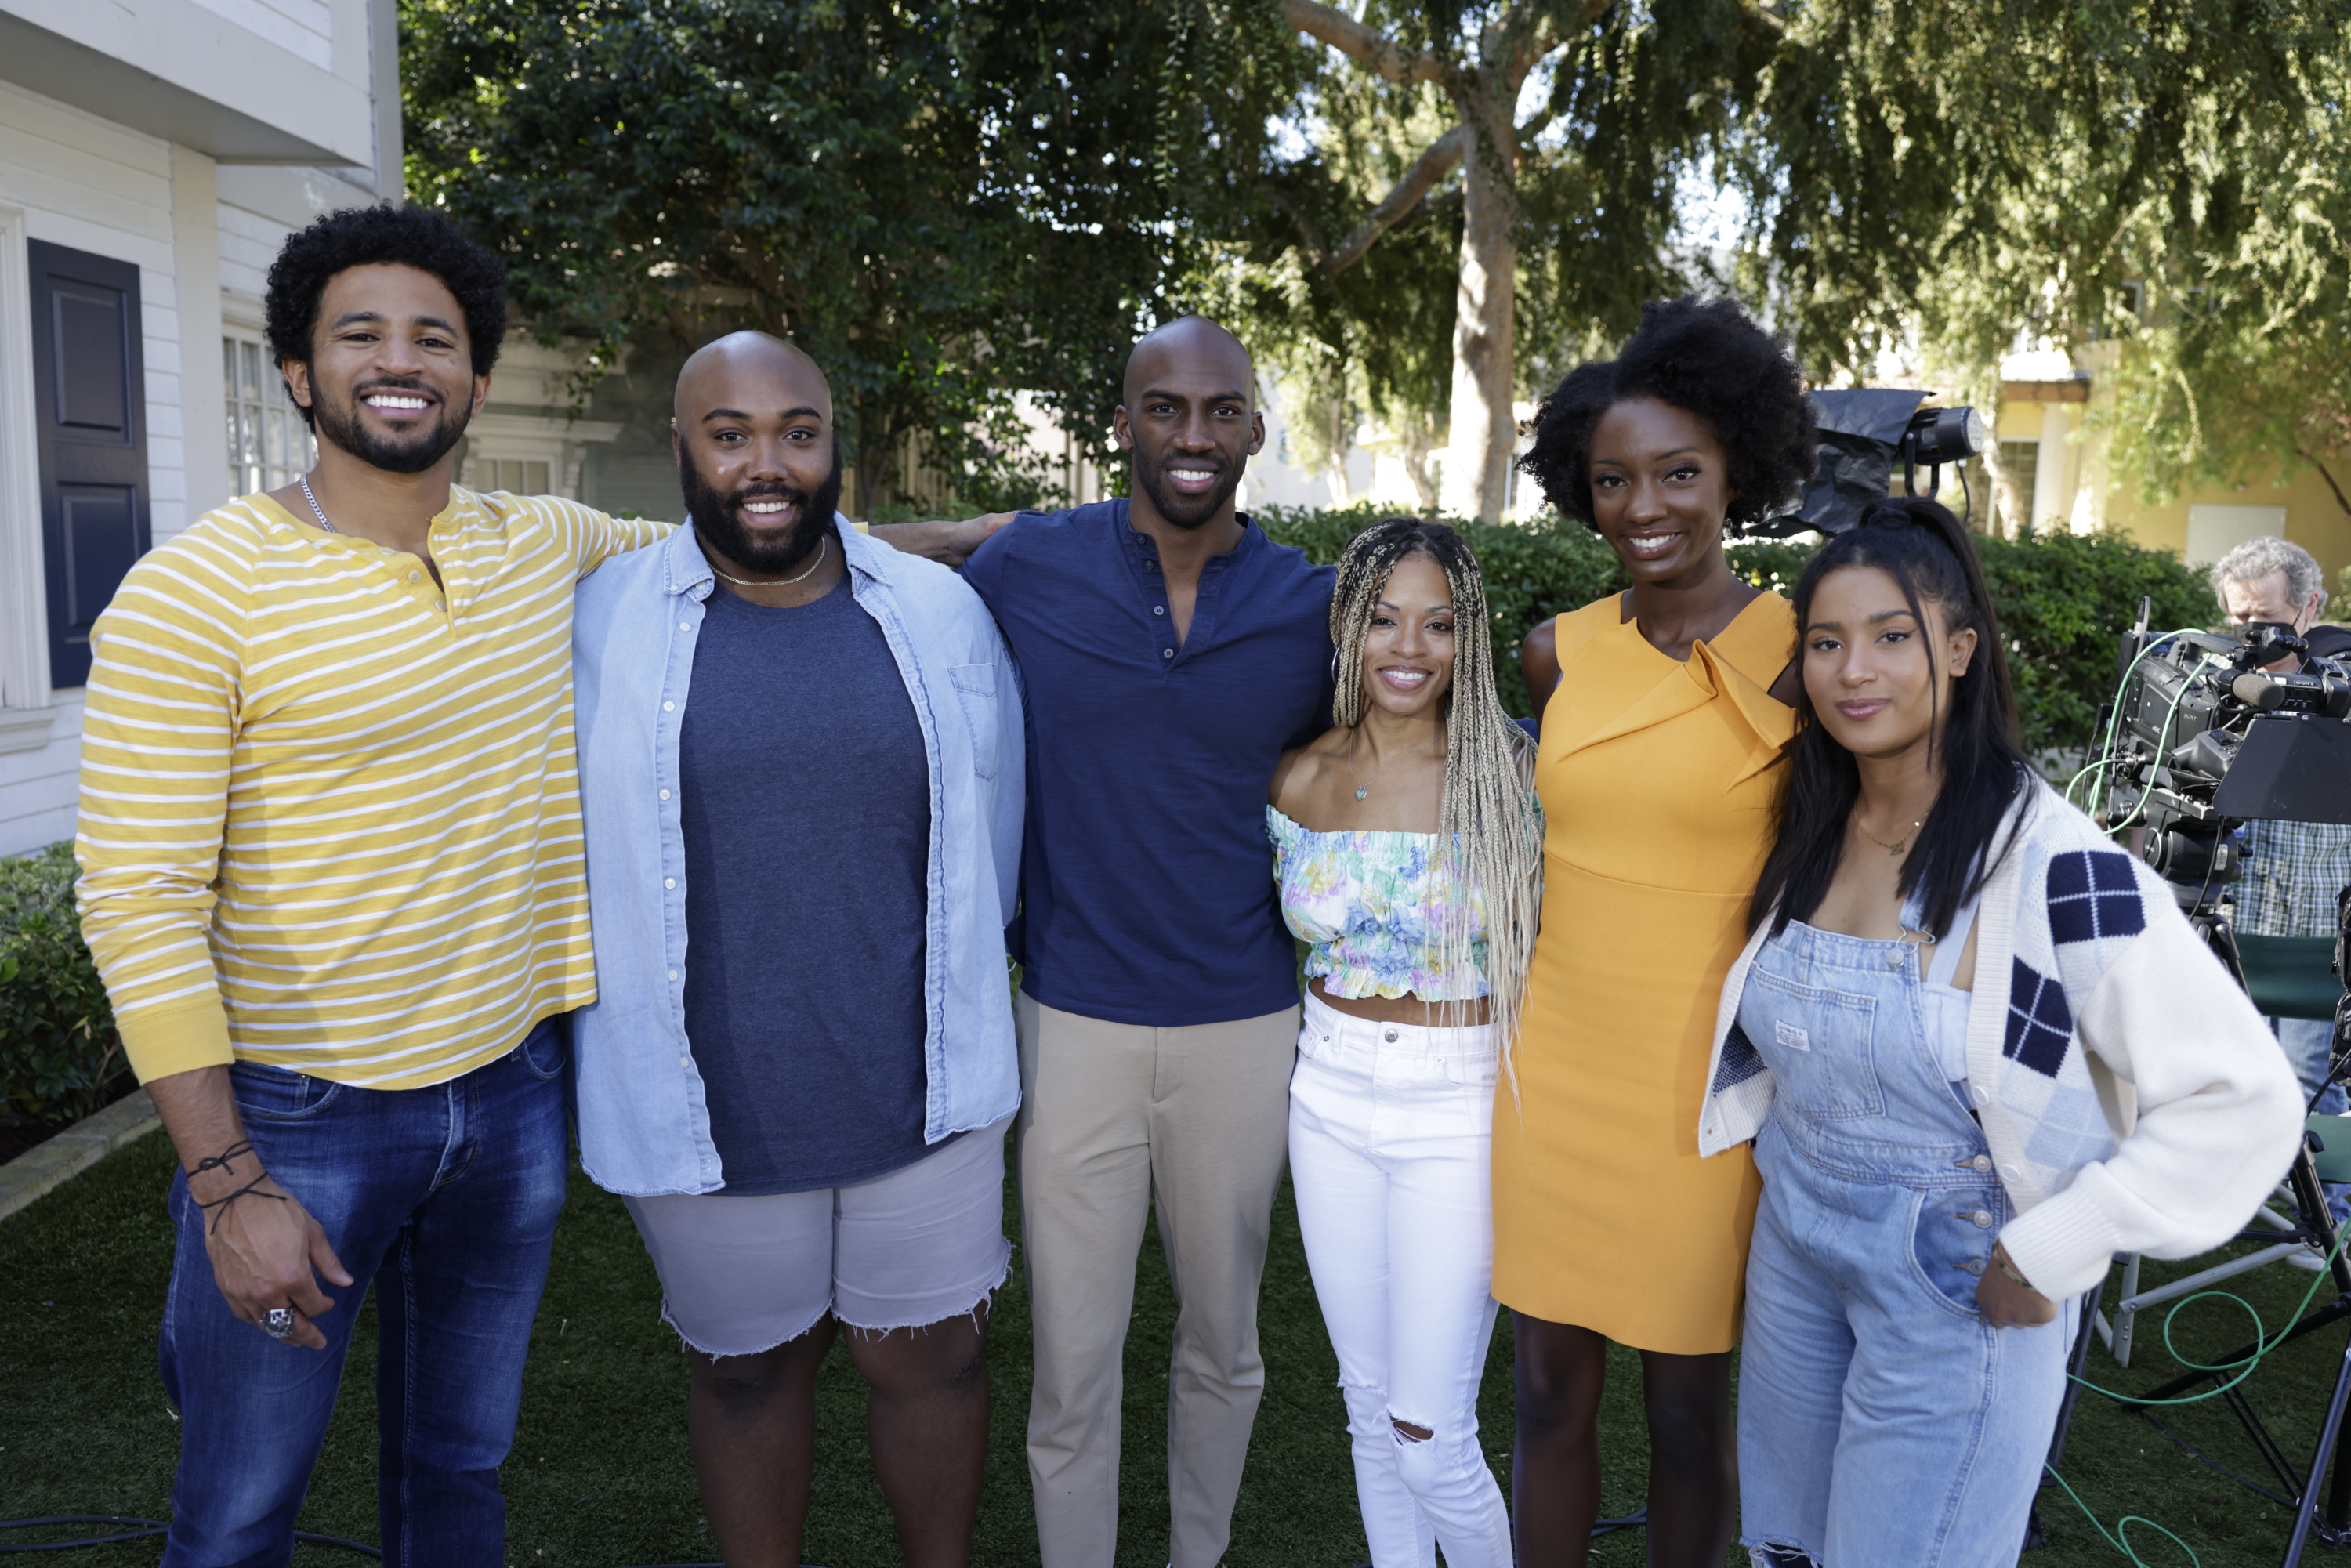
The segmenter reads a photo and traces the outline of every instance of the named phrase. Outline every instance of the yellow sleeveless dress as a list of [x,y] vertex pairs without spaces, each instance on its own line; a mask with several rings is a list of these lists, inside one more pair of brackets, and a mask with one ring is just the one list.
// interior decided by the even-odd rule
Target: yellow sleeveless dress
[[1765,592],[1682,663],[1650,645],[1614,596],[1558,618],[1555,635],[1562,679],[1544,709],[1535,779],[1546,815],[1545,883],[1522,1026],[1513,1053],[1517,1096],[1506,1078],[1496,1095],[1492,1150],[1495,1298],[1529,1316],[1589,1328],[1631,1347],[1672,1354],[1726,1353],[1738,1342],[1746,1256],[1761,1184],[1745,1146],[1701,1161],[1696,1134],[1720,988],[1744,938],[1745,909],[1767,847],[1778,762],[1793,731],[1793,713],[1767,692],[1794,653],[1793,613],[1785,599]]

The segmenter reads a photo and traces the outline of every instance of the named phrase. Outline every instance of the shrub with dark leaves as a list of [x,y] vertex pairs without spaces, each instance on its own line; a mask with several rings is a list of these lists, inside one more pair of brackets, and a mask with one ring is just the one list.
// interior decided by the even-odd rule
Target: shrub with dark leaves
[[28,856],[0,858],[0,1110],[16,1123],[57,1124],[80,1118],[103,1104],[128,1068],[99,977],[81,938],[73,901],[75,868],[70,843],[57,843]]

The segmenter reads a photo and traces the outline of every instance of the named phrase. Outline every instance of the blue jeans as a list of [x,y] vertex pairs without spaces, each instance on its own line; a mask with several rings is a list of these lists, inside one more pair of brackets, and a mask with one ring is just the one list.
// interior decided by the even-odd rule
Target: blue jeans
[[[2325,1078],[2331,1063],[2333,1027],[2332,1020],[2271,1018],[2269,1022],[2308,1100]],[[2342,1085],[2329,1083],[2313,1108],[2318,1113],[2341,1115],[2351,1110]]]
[[[2331,1066],[2333,1020],[2273,1018],[2268,1020],[2301,1084],[2306,1102],[2325,1081]],[[2342,1115],[2351,1112],[2351,1103],[2342,1084],[2329,1082],[2311,1107],[2315,1114]],[[2323,1186],[2336,1224],[2351,1219],[2351,1186],[2329,1183]]]
[[549,1019],[501,1061],[429,1089],[372,1091],[246,1062],[229,1070],[248,1134],[268,1172],[315,1217],[355,1285],[325,1288],[337,1304],[317,1322],[328,1343],[323,1352],[277,1343],[230,1313],[204,1250],[204,1217],[176,1176],[168,1199],[178,1239],[159,1349],[165,1392],[182,1416],[183,1438],[164,1568],[282,1568],[292,1560],[292,1530],[334,1406],[354,1322],[371,1281],[378,1288],[381,1541],[385,1563],[442,1568],[494,1568],[504,1563],[505,1511],[496,1474],[513,1437],[529,1331],[543,1289],[568,1168],[568,1046],[560,1020]]

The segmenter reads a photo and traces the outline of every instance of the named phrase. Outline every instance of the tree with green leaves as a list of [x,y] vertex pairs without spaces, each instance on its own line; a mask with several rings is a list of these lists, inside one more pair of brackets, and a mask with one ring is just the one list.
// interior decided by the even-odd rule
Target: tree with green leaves
[[[1824,384],[1870,380],[1887,352],[1950,392],[1993,399],[1999,361],[2022,334],[2110,359],[2114,394],[2096,412],[2117,434],[2116,457],[2155,491],[2343,453],[2351,370],[2346,193],[2351,5],[2345,0],[2233,0],[2181,8],[2133,0],[1931,0],[1892,9],[1872,0],[1363,0],[1344,10],[1315,0],[1270,0],[1317,57],[1288,145],[1271,145],[1259,220],[1218,282],[1324,414],[1352,402],[1395,424],[1426,410],[1450,412],[1447,509],[1495,517],[1510,440],[1509,397],[1539,392],[1564,360],[1607,347],[1630,327],[1638,300],[1708,277],[1720,259],[1741,294],[1790,334],[1807,370]],[[1746,224],[1726,258],[1701,255],[1675,222],[1677,197],[1719,181],[1739,195]]]
[[[827,368],[867,505],[898,494],[906,434],[919,432],[929,463],[1004,483],[1019,444],[1014,393],[1035,393],[1075,431],[1106,431],[1121,359],[1137,329],[1172,312],[1164,286],[1182,243],[1165,223],[1170,184],[1156,155],[1163,18],[1018,0],[916,7],[884,0],[517,0],[496,5],[402,0],[409,185],[506,257],[518,309],[541,333],[572,335],[592,348],[591,374],[632,331],[664,327],[688,344],[746,325],[792,338]],[[1230,124],[1218,132],[1228,156],[1255,156]]]
[[1458,515],[1499,515],[1515,402],[1631,329],[1639,304],[1710,270],[1677,223],[1683,194],[1723,180],[1745,201],[1732,276],[1823,383],[1868,379],[1887,349],[1980,402],[2020,329],[2066,344],[2116,342],[2097,413],[2117,431],[2117,457],[2158,489],[2341,453],[2351,403],[2345,179],[2351,0],[2239,0],[2164,8],[2142,0],[1929,0],[1891,10],[1871,0],[1148,0],[1116,14],[1019,0],[936,7],[778,0],[402,0],[413,187],[502,249],[530,320],[603,349],[653,321],[692,340],[721,325],[760,325],[799,339],[832,371],[867,494],[887,498],[904,432],[922,432],[934,461],[1000,475],[1013,446],[1012,392],[1035,392],[1097,456],[1133,334],[1187,306],[1228,316],[1283,369],[1306,455],[1345,449],[1360,410],[1392,428],[1409,469],[1446,445],[1442,502]]
[[1221,274],[1199,287],[1207,297],[1232,300],[1322,408],[1354,400],[1406,427],[1438,406],[1447,413],[1441,504],[1458,515],[1500,516],[1517,434],[1513,403],[1533,371],[1554,367],[1562,340],[1581,345],[1630,328],[1641,300],[1674,287],[1681,275],[1669,254],[1677,190],[1695,157],[1726,129],[1740,83],[1752,75],[1773,35],[1762,11],[1723,0],[1368,0],[1358,13],[1314,0],[1230,0],[1236,12],[1275,3],[1308,69],[1295,109],[1296,144],[1269,144],[1246,234],[1228,223]]
[[2096,411],[2116,437],[2114,457],[2158,497],[2191,480],[2233,480],[2259,468],[2322,461],[2351,437],[2351,310],[2346,310],[2351,162],[2351,6],[2343,0],[2224,0],[2182,7],[2130,0],[1928,0],[1893,11],[1870,0],[1810,0],[1785,7],[1783,32],[1739,119],[1731,172],[1751,204],[1741,272],[1748,291],[1771,300],[1817,374],[1865,375],[1880,350],[1895,346],[1991,396],[1998,361],[2021,333],[2080,351],[2094,344],[2116,394]]

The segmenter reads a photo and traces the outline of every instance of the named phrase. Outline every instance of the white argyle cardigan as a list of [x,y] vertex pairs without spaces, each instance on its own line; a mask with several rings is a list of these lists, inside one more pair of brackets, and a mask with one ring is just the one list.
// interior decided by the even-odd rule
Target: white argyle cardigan
[[[2189,925],[2167,884],[2037,778],[2029,781],[1993,844],[2005,847],[1981,897],[1966,1051],[1970,1088],[1996,1169],[2018,1213],[2001,1235],[2009,1256],[2043,1294],[2059,1301],[2094,1286],[2116,1252],[2187,1258],[2232,1237],[2279,1180],[2296,1150],[2304,1104],[2294,1078],[2263,1019]],[[1737,1020],[1748,970],[1772,924],[1763,920],[1730,970],[1720,1002],[1698,1142],[1703,1156],[1753,1138],[1772,1109],[1773,1078]]]

